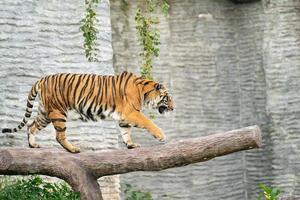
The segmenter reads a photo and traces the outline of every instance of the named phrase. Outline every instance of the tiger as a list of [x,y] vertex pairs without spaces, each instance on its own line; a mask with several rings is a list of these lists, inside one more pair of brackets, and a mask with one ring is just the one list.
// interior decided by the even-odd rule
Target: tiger
[[56,140],[63,148],[72,153],[79,153],[80,149],[69,142],[66,136],[66,124],[69,112],[74,111],[81,116],[79,117],[84,121],[90,120],[95,121],[108,119],[112,119],[116,121],[120,130],[123,142],[129,149],[140,147],[140,144],[134,143],[131,137],[132,126],[145,129],[153,136],[160,141],[165,141],[166,137],[163,131],[150,119],[141,111],[145,107],[149,107],[153,109],[157,109],[160,114],[174,110],[174,102],[166,87],[160,83],[126,71],[124,72],[118,75],[75,74],[69,73],[55,74],[46,76],[37,81],[32,87],[28,95],[25,115],[21,123],[15,128],[6,128],[2,129],[2,133],[10,133],[19,131],[26,125],[31,116],[34,102],[37,95],[39,98],[39,105],[37,111],[37,115],[31,124],[27,125],[27,135],[29,147],[34,148],[39,148],[40,146],[35,139],[35,135],[49,124],[52,123],[56,132]]

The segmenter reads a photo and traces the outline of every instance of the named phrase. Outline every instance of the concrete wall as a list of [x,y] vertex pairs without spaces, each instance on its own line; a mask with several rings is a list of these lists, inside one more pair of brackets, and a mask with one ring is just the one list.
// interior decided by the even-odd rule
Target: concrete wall
[[[113,74],[112,59],[111,33],[110,14],[110,4],[108,0],[102,0],[98,7],[100,32],[98,36],[100,47],[100,62],[94,63],[88,63],[84,55],[82,34],[79,29],[80,25],[80,21],[84,16],[84,1],[78,1],[68,0],[64,1],[58,0],[18,0],[14,1],[0,1],[0,115],[1,127],[15,127],[21,120],[24,115],[27,95],[32,85],[40,78],[45,75],[63,72],[82,73]],[[69,140],[80,147],[83,151],[109,149],[117,147],[117,133],[114,122],[91,123],[93,122],[85,123],[78,121],[68,123],[68,136]],[[26,128],[18,133],[14,134],[0,135],[0,146],[28,146],[27,141]],[[119,181],[118,176],[114,177],[105,177],[101,183],[103,195],[108,199],[119,199],[118,191],[119,187]],[[55,131],[52,125],[50,125],[38,135],[37,140],[42,146],[56,146],[61,148],[55,140]]]
[[[300,196],[299,181],[299,157],[300,102],[299,98],[300,78],[300,44],[300,2],[289,0],[285,1],[277,0],[256,1],[244,4],[236,4],[226,0],[190,0],[186,1],[171,1],[170,15],[169,19],[165,19],[161,14],[157,14],[161,20],[159,27],[161,31],[160,57],[155,60],[154,76],[168,85],[178,106],[171,116],[161,117],[157,115],[155,121],[166,133],[169,140],[202,136],[214,132],[233,129],[254,124],[259,124],[263,131],[263,141],[264,145],[262,149],[236,153],[225,157],[218,158],[204,163],[196,164],[181,168],[166,170],[162,172],[139,172],[122,175],[121,182],[132,184],[143,190],[150,191],[156,199],[203,199],[207,200],[220,199],[257,199],[259,191],[258,184],[263,183],[282,188],[285,196]],[[139,1],[121,1],[113,0],[111,4],[112,26],[113,33],[114,69],[119,72],[125,69],[137,72],[141,62],[138,56],[139,48],[135,28],[134,15]],[[157,144],[155,140],[144,131],[135,130],[135,140],[146,146]]]

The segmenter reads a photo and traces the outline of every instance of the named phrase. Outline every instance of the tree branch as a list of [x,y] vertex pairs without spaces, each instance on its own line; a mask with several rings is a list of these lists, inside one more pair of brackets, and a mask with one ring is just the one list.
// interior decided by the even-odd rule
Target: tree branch
[[261,133],[258,125],[244,128],[223,133],[214,134],[203,137],[182,140],[158,146],[128,150],[114,150],[106,152],[91,152],[76,154],[72,154],[65,151],[52,148],[31,149],[27,148],[0,148],[0,174],[7,175],[17,175],[40,174],[58,177],[69,183],[75,191],[81,192],[81,199],[87,200],[102,199],[97,179],[103,176],[126,173],[134,171],[158,171],[169,168],[183,166],[194,163],[206,161],[216,157],[221,156],[235,152],[260,147],[261,145]]

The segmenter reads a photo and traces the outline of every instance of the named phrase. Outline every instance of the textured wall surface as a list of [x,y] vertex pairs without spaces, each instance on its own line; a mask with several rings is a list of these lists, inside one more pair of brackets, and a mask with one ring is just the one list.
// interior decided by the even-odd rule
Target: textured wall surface
[[[58,0],[17,0],[15,1],[0,1],[0,8],[0,115],[1,127],[15,127],[21,120],[24,115],[27,95],[33,84],[44,75],[62,72],[81,73],[113,74],[112,59],[111,33],[110,14],[110,4],[108,0],[102,0],[98,7],[99,21],[101,28],[99,35],[100,51],[100,62],[96,63],[88,63],[84,55],[82,34],[79,29],[80,25],[80,21],[84,15],[84,1],[78,1],[68,0],[64,1]],[[80,121],[67,123],[69,140],[80,147],[83,151],[109,149],[117,147],[117,133],[114,122],[88,123],[84,123]],[[27,146],[27,140],[26,129],[14,134],[0,135],[0,146]],[[104,177],[105,181],[101,181],[102,191],[106,199],[119,199],[118,191],[119,187],[118,175],[115,177]],[[37,137],[37,141],[43,146],[56,146],[61,148],[55,140],[55,130],[51,124],[46,129],[40,132]]]
[[272,144],[272,183],[284,189],[286,195],[300,197],[300,133],[300,50],[300,1],[276,1],[272,0],[266,4],[265,13],[267,19],[265,25],[265,36],[263,50],[265,75],[268,90],[266,94],[267,100],[266,110],[271,128],[269,132]]
[[[171,115],[162,117],[157,115],[155,121],[166,133],[169,140],[192,137],[196,137],[223,130],[228,130],[250,125],[257,124],[263,129],[263,149],[236,153],[228,156],[222,157],[206,162],[160,172],[139,172],[121,175],[121,183],[129,183],[143,190],[150,191],[156,199],[197,199],[213,200],[226,199],[230,200],[251,199],[257,199],[260,190],[258,186],[260,182],[283,188],[283,197],[292,196],[300,198],[299,175],[300,171],[299,166],[300,156],[299,152],[300,106],[300,61],[300,2],[291,0],[282,1],[278,0],[255,1],[251,3],[237,4],[224,0],[188,0],[186,1],[171,1],[170,15],[169,19],[165,19],[161,14],[157,14],[161,20],[159,27],[161,31],[161,53],[159,58],[155,60],[154,76],[165,83],[174,95],[177,107]],[[113,0],[111,4],[114,58],[115,71],[119,72],[125,69],[137,72],[141,62],[138,56],[139,50],[135,28],[134,17],[138,1],[121,1]],[[135,140],[146,146],[157,144],[155,140],[144,131],[134,131]]]

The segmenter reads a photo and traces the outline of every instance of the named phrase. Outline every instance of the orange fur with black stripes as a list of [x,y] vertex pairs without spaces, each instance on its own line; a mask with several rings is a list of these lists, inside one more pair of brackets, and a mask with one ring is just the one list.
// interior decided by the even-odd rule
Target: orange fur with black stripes
[[16,132],[24,127],[30,117],[32,112],[33,102],[38,94],[40,100],[37,117],[34,120],[28,127],[28,138],[29,146],[35,148],[40,147],[35,141],[35,134],[40,130],[44,128],[51,122],[56,130],[56,140],[67,150],[74,153],[80,152],[80,149],[71,144],[66,137],[66,122],[69,111],[73,110],[80,114],[82,120],[93,120],[104,119],[108,117],[112,118],[117,121],[124,141],[128,148],[132,148],[139,147],[139,144],[134,143],[131,138],[131,128],[134,126],[147,129],[154,137],[161,141],[165,141],[165,135],[159,127],[158,127],[141,112],[143,106],[148,105],[162,113],[166,111],[173,110],[173,101],[167,90],[162,84],[124,71],[122,74],[114,76],[103,76],[92,74],[61,74],[51,75],[44,77],[35,83],[28,96],[27,106],[25,116],[20,124],[18,128],[10,129],[6,128],[1,130],[3,133],[8,132]]

